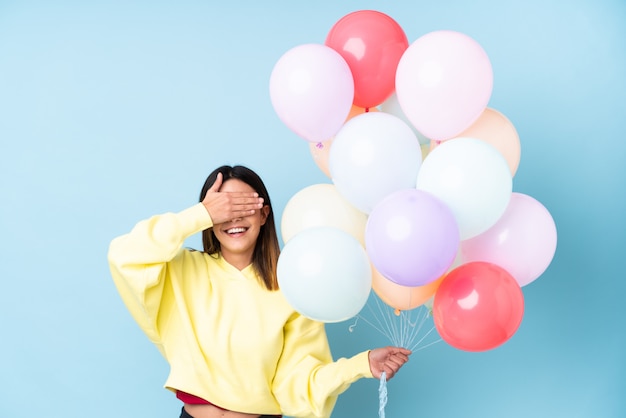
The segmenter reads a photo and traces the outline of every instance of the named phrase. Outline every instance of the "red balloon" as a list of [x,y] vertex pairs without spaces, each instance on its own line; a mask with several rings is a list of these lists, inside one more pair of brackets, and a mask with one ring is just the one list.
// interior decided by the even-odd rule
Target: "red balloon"
[[443,340],[455,348],[467,351],[484,351],[495,348],[508,340],[517,330],[522,320],[524,308],[523,294],[521,288],[513,276],[500,266],[485,262],[470,262],[456,267],[445,276],[435,294],[433,305],[433,318],[435,326]]
[[326,39],[325,44],[339,53],[346,61],[351,69],[355,85],[353,105],[366,108],[377,106],[389,98],[395,90],[395,77],[398,64],[403,53],[408,47],[408,39],[403,30],[395,20],[383,13],[371,10],[363,10],[350,13],[337,21],[328,34]]

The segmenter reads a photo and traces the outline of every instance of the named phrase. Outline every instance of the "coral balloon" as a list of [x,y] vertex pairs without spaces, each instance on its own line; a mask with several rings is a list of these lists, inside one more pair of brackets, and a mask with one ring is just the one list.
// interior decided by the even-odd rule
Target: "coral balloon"
[[354,80],[354,105],[366,108],[370,108],[378,105],[387,99],[394,91],[395,85],[396,70],[401,57],[408,47],[408,40],[405,33],[395,20],[383,13],[371,10],[362,10],[348,14],[335,23],[329,32],[324,43],[338,52],[345,60],[351,69]]
[[491,96],[493,85],[493,73],[490,61],[484,49],[472,38],[459,32],[442,30],[431,32],[420,37],[409,46],[398,64],[396,75],[396,92],[401,108],[414,127],[426,137],[435,140],[446,140],[456,136],[471,125],[485,109]]
[[275,111],[283,123],[300,137],[308,141],[315,142],[324,141],[336,134],[342,126],[350,110],[354,95],[354,83],[350,69],[344,59],[333,49],[324,45],[314,44],[306,44],[292,48],[283,55],[274,66],[270,79],[270,98]]
[[486,351],[499,346],[511,338],[521,324],[524,308],[523,293],[518,283],[506,270],[494,264],[483,262],[471,262],[459,266],[446,275],[436,291],[433,303],[433,318],[435,326],[443,340],[452,346],[465,351]]
[[441,278],[422,286],[411,287],[399,285],[387,279],[372,266],[372,289],[380,298],[383,302],[397,310],[406,311],[416,308],[426,303],[429,299],[433,297],[443,278],[443,275]]
[[520,286],[525,286],[538,278],[547,268],[553,259],[557,245],[557,232],[555,223],[549,211],[538,201],[532,197],[521,193],[514,192],[504,213],[496,223],[486,231],[475,237],[461,242],[461,254],[464,262],[477,261],[491,262],[504,268],[513,276]]

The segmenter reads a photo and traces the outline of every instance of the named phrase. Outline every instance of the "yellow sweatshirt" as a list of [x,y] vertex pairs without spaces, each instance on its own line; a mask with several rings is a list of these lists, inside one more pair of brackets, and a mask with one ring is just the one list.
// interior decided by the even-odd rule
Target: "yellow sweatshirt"
[[364,377],[372,377],[366,351],[348,359],[344,358],[333,361],[323,323],[316,322],[297,313],[289,304],[280,291],[267,291],[259,282],[252,266],[239,271],[222,258],[182,248],[186,238],[212,226],[212,221],[203,204],[199,203],[181,212],[158,215],[138,223],[130,233],[116,238],[110,244],[108,258],[113,280],[124,302],[135,320],[168,361],[171,370],[164,387],[173,391],[180,390],[201,397],[223,408],[247,413],[280,414],[297,417],[329,417],[339,394],[346,390],[352,382]]

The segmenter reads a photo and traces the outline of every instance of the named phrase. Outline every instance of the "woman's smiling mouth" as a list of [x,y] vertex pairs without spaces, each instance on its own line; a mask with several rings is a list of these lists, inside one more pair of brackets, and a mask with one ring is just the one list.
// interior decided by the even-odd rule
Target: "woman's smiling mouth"
[[226,230],[225,232],[230,235],[233,235],[245,232],[247,229],[248,228],[240,227],[234,227]]

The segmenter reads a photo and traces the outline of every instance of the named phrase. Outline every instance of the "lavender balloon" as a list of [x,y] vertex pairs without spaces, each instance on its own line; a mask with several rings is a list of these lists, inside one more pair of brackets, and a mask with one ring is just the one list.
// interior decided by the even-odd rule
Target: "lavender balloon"
[[366,250],[371,262],[384,277],[397,284],[411,287],[425,285],[441,277],[453,263],[460,245],[459,228],[452,212],[442,201],[428,192],[416,189],[408,189],[393,192],[376,205],[368,217],[365,234]]

